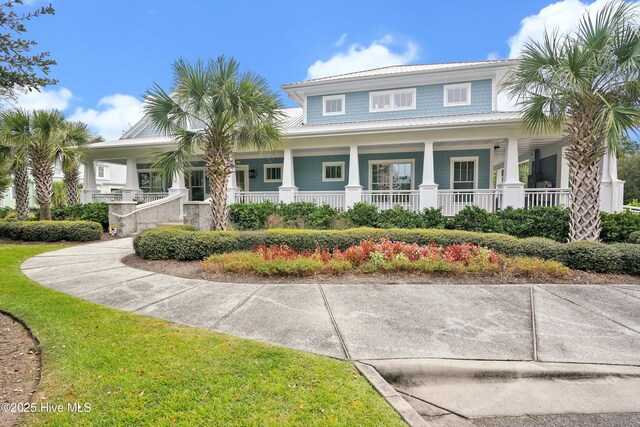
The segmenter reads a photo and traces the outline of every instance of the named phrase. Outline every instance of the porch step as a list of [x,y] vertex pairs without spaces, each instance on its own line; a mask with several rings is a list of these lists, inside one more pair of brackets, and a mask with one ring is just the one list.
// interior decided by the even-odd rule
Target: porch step
[[166,222],[157,224],[158,227],[163,226],[169,226],[184,225],[184,220],[178,219],[173,219]]

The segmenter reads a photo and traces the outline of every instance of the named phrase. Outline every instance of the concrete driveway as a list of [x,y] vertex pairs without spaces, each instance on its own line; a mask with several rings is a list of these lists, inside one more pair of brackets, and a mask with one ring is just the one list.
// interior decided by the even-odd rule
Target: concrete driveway
[[25,261],[22,266],[24,274],[45,286],[107,306],[265,342],[340,358],[353,360],[424,358],[482,360],[506,360],[575,363],[640,365],[640,287],[626,286],[537,285],[458,286],[410,285],[267,285],[218,283],[180,278],[130,268],[120,262],[121,258],[133,252],[130,238],[68,248],[43,254]]

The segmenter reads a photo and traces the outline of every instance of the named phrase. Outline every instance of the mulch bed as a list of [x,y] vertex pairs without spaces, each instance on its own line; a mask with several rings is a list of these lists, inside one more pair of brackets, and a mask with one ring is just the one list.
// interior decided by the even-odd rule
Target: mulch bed
[[640,277],[625,275],[599,274],[573,270],[568,278],[562,279],[542,275],[535,277],[518,277],[502,274],[480,275],[456,275],[410,274],[404,273],[398,274],[344,275],[340,276],[320,275],[305,277],[265,277],[253,275],[218,274],[202,269],[202,261],[150,260],[145,260],[133,254],[123,258],[122,262],[128,266],[144,270],[175,276],[187,278],[232,283],[285,283],[296,284],[328,283],[351,284],[432,284],[465,285],[510,284],[583,284],[596,285],[621,284],[640,285]]
[[[0,312],[0,403],[18,404],[30,402],[40,378],[41,366],[39,347],[27,329],[20,323],[11,317]],[[0,410],[0,426],[13,426],[17,424],[20,413]]]

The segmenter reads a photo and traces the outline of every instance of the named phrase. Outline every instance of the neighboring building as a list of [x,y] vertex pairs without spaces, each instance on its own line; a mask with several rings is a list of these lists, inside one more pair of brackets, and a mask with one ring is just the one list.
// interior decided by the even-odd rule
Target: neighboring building
[[[96,184],[96,190],[102,193],[110,194],[122,191],[125,185],[126,167],[118,164],[105,162],[94,162],[94,173]],[[0,196],[0,207],[15,207],[15,198],[13,186],[11,186],[6,193]],[[30,207],[37,207],[37,203],[35,195],[35,189],[33,181],[31,179],[29,184],[30,190]],[[60,165],[56,164],[54,168],[54,182],[58,181],[62,181],[64,176]],[[80,179],[84,182],[84,171],[85,165],[80,165]]]
[[[340,211],[360,201],[376,204],[384,210],[398,204],[413,210],[441,206],[445,215],[453,215],[466,205],[477,205],[491,211],[505,206],[565,205],[569,203],[569,173],[561,134],[534,135],[522,130],[520,112],[498,110],[499,84],[513,60],[494,60],[473,62],[395,66],[287,84],[281,87],[300,107],[286,109],[283,149],[270,153],[246,151],[235,152],[236,173],[229,177],[228,202],[270,201],[327,203]],[[95,200],[153,200],[166,197],[172,190],[187,192],[190,200],[204,200],[210,196],[202,161],[193,163],[188,179],[178,176],[169,183],[152,166],[154,153],[174,147],[171,140],[156,133],[144,118],[118,140],[94,144],[89,154],[90,159],[126,165],[126,182],[122,194],[95,195],[97,184],[89,174],[85,178],[85,198]],[[602,187],[602,210],[621,210],[623,185],[616,177],[615,156],[606,155],[603,162]],[[530,164],[528,183],[519,182],[518,167],[523,161]]]

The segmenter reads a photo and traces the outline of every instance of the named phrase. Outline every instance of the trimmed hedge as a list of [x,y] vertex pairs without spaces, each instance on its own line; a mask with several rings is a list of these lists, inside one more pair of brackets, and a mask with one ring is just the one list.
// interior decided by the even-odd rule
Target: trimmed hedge
[[108,203],[90,203],[86,204],[83,204],[52,209],[52,219],[62,221],[87,221],[100,223],[104,231],[108,231],[109,226],[108,207]]
[[640,231],[637,231],[630,234],[628,239],[628,243],[639,244],[640,244]]
[[144,231],[134,238],[134,248],[137,255],[145,259],[202,260],[214,254],[251,250],[261,245],[286,245],[298,251],[312,250],[319,246],[323,247],[344,249],[365,239],[377,240],[381,238],[425,245],[433,243],[444,246],[469,242],[481,246],[489,247],[506,256],[521,256],[560,261],[571,268],[602,273],[640,274],[640,246],[631,244],[607,244],[592,242],[578,242],[563,244],[549,239],[539,238],[531,238],[521,239],[499,233],[482,233],[453,230],[423,229],[384,229],[362,228],[329,231],[277,229],[258,231],[238,231],[196,232],[167,227],[161,227]]
[[103,230],[101,225],[95,222],[81,221],[0,221],[0,237],[14,240],[51,242],[62,241],[71,241],[82,242],[102,239]]

